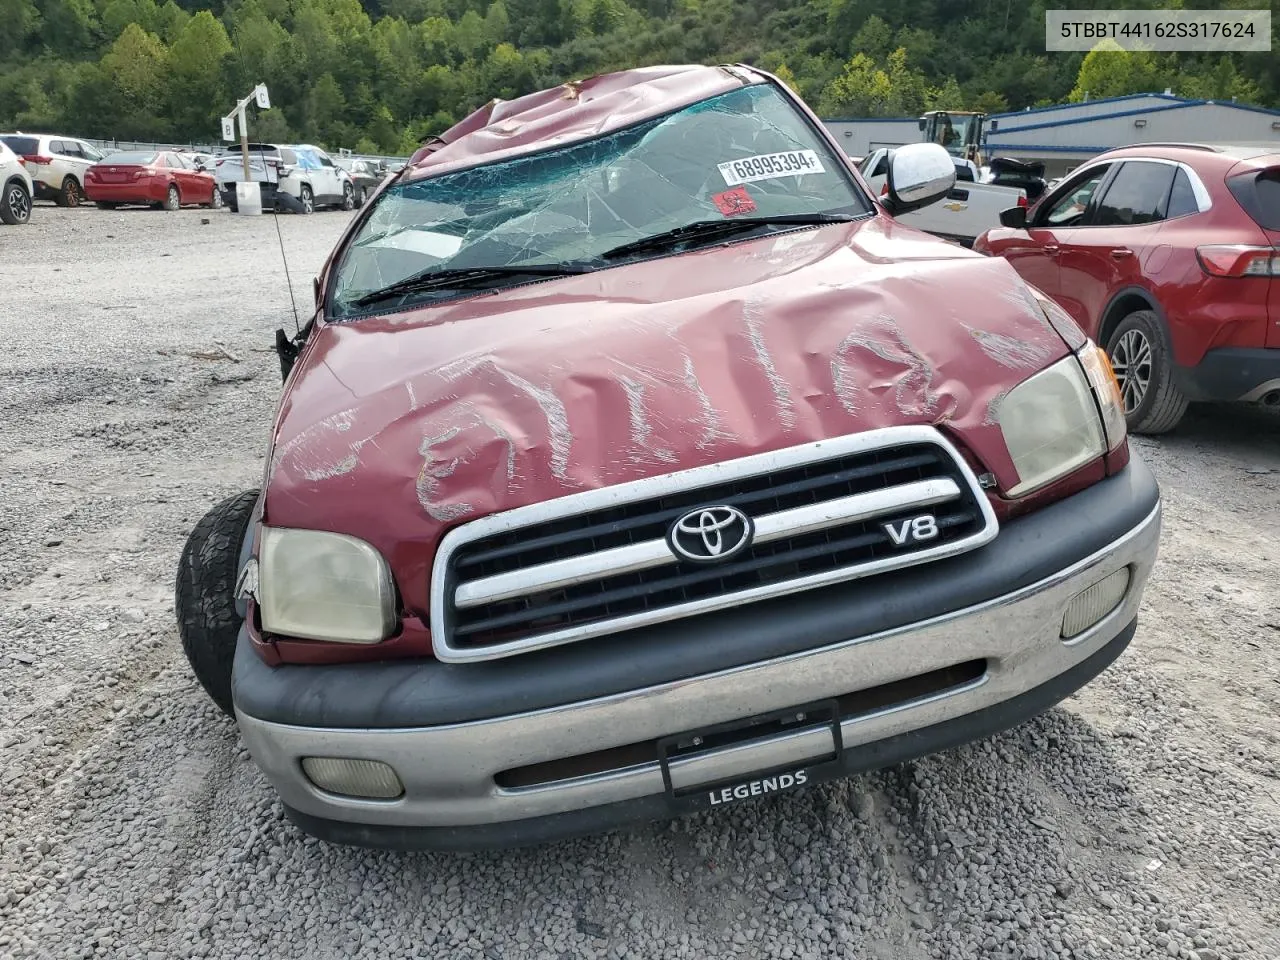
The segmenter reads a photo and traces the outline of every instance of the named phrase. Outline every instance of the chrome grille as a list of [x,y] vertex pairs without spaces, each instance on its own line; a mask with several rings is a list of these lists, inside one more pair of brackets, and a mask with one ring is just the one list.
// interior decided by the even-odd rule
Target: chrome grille
[[[582,493],[486,517],[453,530],[442,541],[433,572],[431,623],[436,656],[450,662],[486,660],[571,642],[917,564],[974,548],[996,536],[997,522],[971,470],[939,432],[930,427],[900,427],[847,436]],[[676,557],[666,539],[673,522],[692,510],[709,505],[732,505],[751,517],[756,531],[749,547],[724,562],[694,563]],[[938,536],[916,543],[895,544],[884,527],[927,513],[934,515]]]

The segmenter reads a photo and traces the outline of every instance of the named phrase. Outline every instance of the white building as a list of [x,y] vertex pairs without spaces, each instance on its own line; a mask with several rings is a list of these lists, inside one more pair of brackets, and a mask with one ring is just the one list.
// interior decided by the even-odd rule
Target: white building
[[[1230,143],[1274,142],[1280,150],[1280,111],[1231,102],[1188,99],[1165,93],[1145,93],[993,115],[988,119],[986,155],[1045,162],[1047,177],[1057,177],[1104,150],[1137,143],[1179,141]],[[879,147],[915,142],[920,138],[916,117],[860,120],[840,119],[824,121],[852,156],[860,157]]]

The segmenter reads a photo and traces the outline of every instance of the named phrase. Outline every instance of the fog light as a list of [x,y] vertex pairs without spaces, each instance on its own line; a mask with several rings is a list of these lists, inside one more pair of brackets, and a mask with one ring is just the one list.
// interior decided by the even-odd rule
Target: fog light
[[1117,607],[1126,593],[1130,580],[1130,569],[1126,567],[1109,575],[1075,596],[1068,604],[1063,619],[1061,634],[1063,639],[1069,639],[1082,633],[1100,621]]
[[396,773],[392,767],[380,761],[344,758],[306,757],[301,762],[304,773],[313,784],[321,789],[332,793],[364,798],[393,799],[403,795],[403,787]]

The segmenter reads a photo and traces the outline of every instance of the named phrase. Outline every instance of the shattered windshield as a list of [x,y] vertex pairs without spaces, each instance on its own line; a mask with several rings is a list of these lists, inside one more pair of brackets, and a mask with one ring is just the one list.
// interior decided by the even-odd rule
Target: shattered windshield
[[[497,267],[593,266],[600,268],[620,262],[600,259],[611,250],[688,225],[720,220],[833,214],[859,216],[870,212],[870,205],[838,159],[792,105],[773,86],[762,83],[721,95],[604,137],[436,177],[399,184],[384,192],[346,250],[336,275],[331,309],[340,317],[369,312],[358,300],[410,278]],[[401,302],[427,302],[458,295],[458,289],[435,285],[402,298]]]

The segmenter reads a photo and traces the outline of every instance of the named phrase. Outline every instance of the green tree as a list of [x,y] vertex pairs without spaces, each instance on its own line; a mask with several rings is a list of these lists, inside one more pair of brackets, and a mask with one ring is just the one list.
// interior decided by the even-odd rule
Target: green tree
[[508,41],[511,29],[510,20],[505,3],[501,0],[495,0],[488,8],[485,18],[484,34],[487,43],[494,45]]
[[773,71],[777,78],[794,91],[799,91],[798,82],[795,75],[783,61]]
[[822,115],[830,117],[870,117],[887,115],[887,105],[893,96],[890,80],[886,73],[878,68],[870,56],[860,53],[855,55],[845,64],[842,74],[824,89],[818,102],[818,110]]
[[0,55],[7,57],[23,47],[28,37],[36,32],[40,23],[40,15],[32,0],[0,0]]
[[210,137],[218,128],[218,118],[232,106],[222,80],[223,61],[233,50],[225,28],[208,10],[201,10],[185,24],[170,49],[169,64],[168,113],[181,137],[194,139]]
[[167,0],[158,10],[156,26],[156,31],[166,43],[172,43],[180,34],[189,19],[190,15],[172,0]]
[[310,139],[325,143],[333,143],[340,139],[340,129],[343,125],[346,109],[346,98],[334,77],[330,74],[324,74],[315,85],[306,100],[304,135]]
[[947,77],[942,86],[929,88],[925,98],[925,104],[928,109],[935,110],[967,110],[965,97],[959,85],[953,77]]
[[1086,98],[1095,99],[1144,92],[1157,92],[1165,87],[1165,75],[1156,56],[1149,51],[1125,51],[1113,40],[1108,39],[1100,42],[1085,56],[1078,73],[1075,85],[1068,96],[1070,100],[1078,102]]
[[51,50],[66,53],[78,54],[89,49],[99,29],[97,17],[90,0],[42,0],[39,9],[42,19],[39,32],[40,39]]
[[970,109],[990,115],[1007,112],[1009,108],[1008,101],[1001,95],[993,91],[985,91],[972,99]]
[[167,51],[158,36],[147,32],[135,23],[129,23],[102,58],[101,66],[112,87],[120,96],[120,107],[129,115],[156,116],[162,108],[164,88],[169,72]]
[[850,46],[850,56],[862,53],[877,61],[883,60],[894,47],[892,31],[886,22],[878,16],[874,15],[866,20],[854,36]]
[[249,127],[250,135],[254,140],[279,143],[288,143],[296,139],[295,134],[282,110],[277,108],[259,111],[249,120]]

